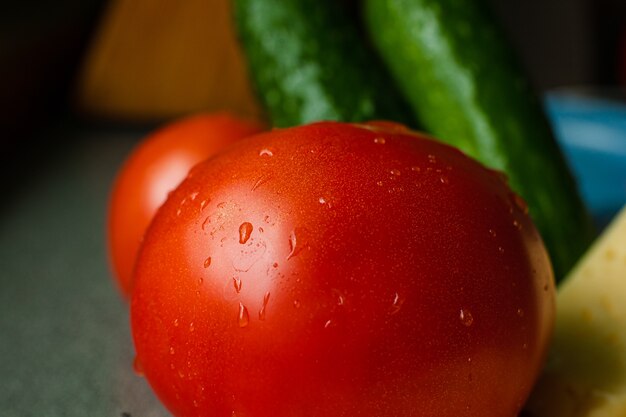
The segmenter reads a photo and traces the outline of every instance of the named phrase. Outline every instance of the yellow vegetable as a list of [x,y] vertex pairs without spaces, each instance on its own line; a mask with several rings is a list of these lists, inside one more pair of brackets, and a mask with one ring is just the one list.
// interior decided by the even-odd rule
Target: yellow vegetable
[[561,285],[557,298],[557,319],[553,342],[545,370],[530,399],[527,407],[533,417],[626,417],[626,206]]
[[237,42],[232,22],[229,0],[116,0],[110,2],[88,51],[77,81],[76,102],[81,111],[95,116],[126,120],[147,121],[166,119],[193,112],[227,110],[245,117],[259,117],[260,111],[253,94],[242,53]]

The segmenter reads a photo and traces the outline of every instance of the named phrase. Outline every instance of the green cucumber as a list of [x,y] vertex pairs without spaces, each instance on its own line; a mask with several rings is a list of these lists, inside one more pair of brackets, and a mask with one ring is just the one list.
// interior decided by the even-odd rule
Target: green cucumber
[[389,119],[415,126],[410,109],[402,94],[396,89],[391,77],[375,52],[364,43],[359,27],[358,15],[341,1],[299,0],[234,0],[234,8],[236,25],[248,64],[250,76],[273,126],[286,127],[322,120],[356,122],[374,119]]
[[369,35],[398,84],[403,90],[416,116],[427,130],[435,136],[457,147],[488,166],[507,173],[511,187],[527,201],[531,216],[541,233],[551,257],[557,280],[564,277],[592,241],[594,232],[590,218],[581,200],[572,176],[556,142],[539,100],[533,93],[508,44],[483,3],[478,0],[365,0],[364,16]]

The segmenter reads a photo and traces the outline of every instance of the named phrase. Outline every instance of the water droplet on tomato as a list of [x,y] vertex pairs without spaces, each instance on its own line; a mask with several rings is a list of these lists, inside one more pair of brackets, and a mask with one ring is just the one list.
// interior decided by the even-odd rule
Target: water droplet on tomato
[[390,173],[395,176],[400,176],[401,174],[400,170],[396,169],[392,169],[391,168]]
[[239,243],[241,244],[245,244],[248,240],[253,230],[253,226],[250,222],[245,222],[240,225],[239,230]]
[[174,327],[178,327],[179,325],[179,320],[177,319],[176,318],[173,322]]
[[263,299],[263,303],[261,308],[259,312],[259,319],[261,320],[265,320],[266,312],[266,308],[269,301],[270,293],[271,292],[266,292]]
[[262,240],[258,240],[255,245],[251,242],[232,256],[232,265],[235,271],[240,272],[247,272],[261,259],[262,259],[267,249],[266,243]]
[[305,228],[295,228],[291,233],[289,239],[290,252],[287,257],[287,261],[288,260],[296,256],[308,245],[308,241],[307,237],[308,233]]
[[518,230],[522,230],[522,225],[518,220],[514,220],[513,223],[514,227]]
[[393,315],[399,312],[401,308],[405,301],[404,297],[402,297],[397,291],[394,295],[390,312],[390,315]]
[[342,306],[345,304],[345,299],[343,295],[339,294],[338,296],[337,305]]
[[210,199],[205,199],[201,201],[200,205],[200,209],[203,210],[210,201]]
[[266,148],[264,148],[259,152],[259,156],[269,156],[269,157],[273,156],[273,152],[270,150]]
[[246,327],[249,323],[249,314],[247,308],[241,303],[239,303],[238,318],[238,324],[240,328]]
[[294,299],[293,304],[295,308],[300,308],[301,304],[299,300],[295,300]]
[[236,277],[234,277],[233,280],[233,284],[236,291],[238,293],[241,291],[242,287],[242,282],[240,278]]
[[518,308],[517,310],[517,314],[519,317],[523,317],[525,313],[523,309],[522,308]]
[[428,161],[433,164],[437,162],[436,157],[435,155],[429,154],[428,157]]
[[143,366],[138,356],[135,356],[134,360],[133,361],[133,369],[136,375],[140,376],[144,376],[144,371]]
[[474,320],[472,315],[470,311],[466,309],[461,309],[459,313],[459,317],[461,321],[464,325],[468,327],[472,325]]
[[280,265],[279,264],[275,262],[275,264],[274,262],[272,266],[275,268],[276,268]]
[[501,246],[499,246],[498,249],[499,253],[503,254],[505,251],[503,247]]
[[195,201],[195,200],[199,194],[199,192],[195,191],[197,192],[192,192],[189,196],[189,197],[191,201]]
[[226,202],[221,202],[217,204],[217,208],[224,208],[226,206]]
[[379,144],[385,144],[386,142],[385,138],[381,137],[377,137],[374,139],[374,143]]
[[251,189],[253,191],[254,191],[259,187],[270,180],[273,177],[269,174],[264,174],[260,176],[253,185]]
[[411,169],[413,172],[420,172],[421,170],[422,169],[418,166],[412,166]]
[[330,319],[325,322],[324,327],[326,329],[334,325],[334,322]]
[[515,193],[512,193],[511,195],[513,202],[517,208],[525,214],[528,214],[529,209],[527,204],[525,200],[519,195]]
[[189,325],[189,332],[194,332],[195,330],[194,322],[191,322]]
[[325,198],[323,197],[319,197],[318,202],[321,204],[325,204],[326,202]]
[[495,230],[493,229],[489,229],[489,233],[494,239],[497,235],[497,234]]
[[170,346],[169,351],[170,355],[174,355],[175,354],[175,350],[174,347]]
[[445,176],[443,176],[443,175],[439,177],[440,182],[443,184],[447,184],[449,183],[449,179]]
[[375,183],[379,186],[383,186],[383,181],[378,181]]
[[204,268],[208,268],[211,264],[212,259],[211,257],[207,257],[204,262]]

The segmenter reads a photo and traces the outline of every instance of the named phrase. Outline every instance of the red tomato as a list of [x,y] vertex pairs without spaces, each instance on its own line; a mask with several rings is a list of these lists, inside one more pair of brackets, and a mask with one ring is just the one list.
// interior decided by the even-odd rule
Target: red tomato
[[260,125],[254,122],[241,120],[225,114],[203,114],[186,118],[160,129],[139,144],[122,167],[114,185],[109,211],[108,227],[110,256],[116,279],[122,292],[126,296],[130,295],[132,284],[132,273],[135,261],[143,235],[152,218],[159,207],[166,199],[168,192],[174,189],[185,177],[191,167],[213,155],[223,148],[239,139],[260,131]]
[[383,417],[513,417],[521,408],[542,365],[554,316],[554,285],[549,259],[524,204],[497,175],[455,149],[388,123],[356,125],[327,122],[266,133],[242,141],[220,156],[195,167],[155,217],[140,252],[131,307],[132,328],[139,363],[157,395],[175,416],[252,417],[327,417],[352,416]]

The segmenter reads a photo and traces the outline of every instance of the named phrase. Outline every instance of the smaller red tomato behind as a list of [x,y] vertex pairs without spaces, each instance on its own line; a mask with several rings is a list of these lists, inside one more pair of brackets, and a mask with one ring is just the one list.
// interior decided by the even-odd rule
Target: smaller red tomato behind
[[223,148],[239,139],[261,131],[261,125],[257,122],[238,119],[226,113],[194,115],[170,124],[150,135],[135,148],[120,170],[115,182],[110,203],[108,223],[108,240],[110,257],[116,280],[121,291],[126,297],[130,296],[132,285],[132,274],[136,257],[143,235],[156,211],[166,199],[169,192],[175,188],[185,177],[192,166],[218,153]]

